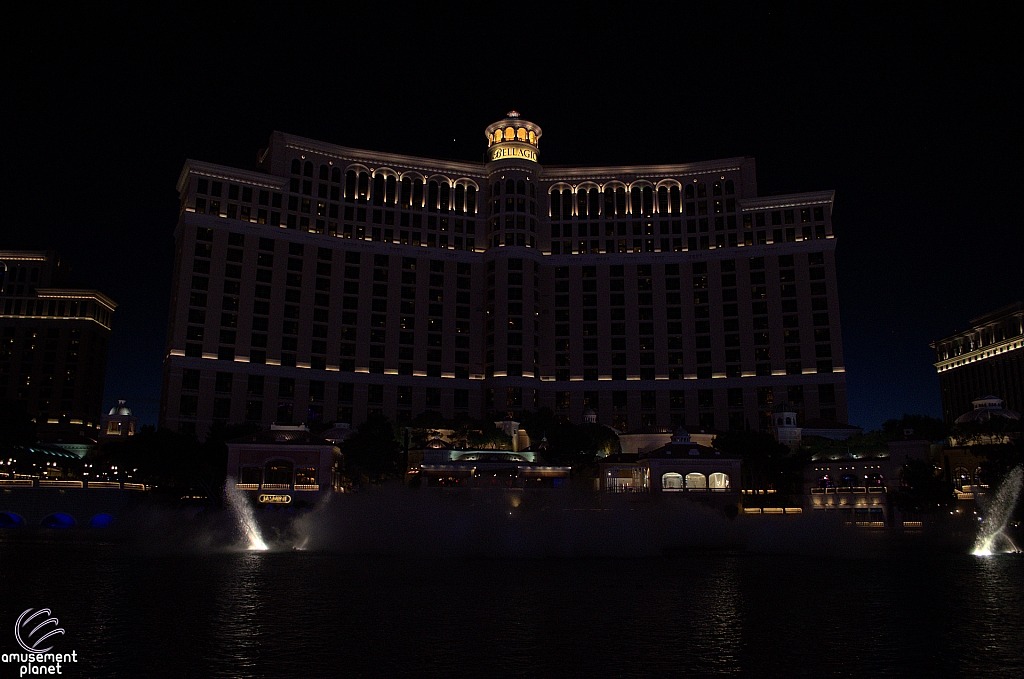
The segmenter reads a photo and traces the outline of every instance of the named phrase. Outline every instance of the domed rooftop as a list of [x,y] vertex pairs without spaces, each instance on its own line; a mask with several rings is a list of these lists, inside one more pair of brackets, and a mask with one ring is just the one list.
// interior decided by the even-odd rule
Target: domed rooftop
[[1021,420],[1021,414],[1015,411],[1004,408],[1002,399],[995,396],[988,395],[971,401],[974,408],[956,419],[956,424],[979,423],[987,422],[993,419],[1004,419],[1017,421]]
[[116,406],[111,408],[108,413],[109,416],[132,416],[132,410],[128,407],[125,399],[119,399]]

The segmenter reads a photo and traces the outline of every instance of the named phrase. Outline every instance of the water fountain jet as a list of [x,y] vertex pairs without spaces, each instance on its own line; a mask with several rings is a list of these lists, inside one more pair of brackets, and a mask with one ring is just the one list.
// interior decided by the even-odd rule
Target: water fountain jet
[[263,539],[254,515],[253,509],[244,493],[229,479],[225,485],[225,496],[238,525],[247,543],[247,549],[251,551],[267,551],[269,548]]
[[1020,551],[1004,531],[1016,505],[1024,482],[1024,467],[1018,466],[1009,473],[1000,485],[991,501],[986,509],[986,516],[981,525],[972,554],[978,556],[989,556],[997,552],[999,542],[1004,541],[1009,543],[1013,552]]

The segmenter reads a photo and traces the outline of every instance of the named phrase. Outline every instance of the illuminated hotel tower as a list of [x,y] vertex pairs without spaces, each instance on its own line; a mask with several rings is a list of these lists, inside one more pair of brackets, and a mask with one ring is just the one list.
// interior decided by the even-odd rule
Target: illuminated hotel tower
[[180,213],[161,412],[163,426],[201,433],[213,422],[361,422],[374,411],[403,422],[426,410],[481,418],[546,407],[576,423],[591,411],[599,422],[629,431],[647,426],[715,429],[768,428],[775,403],[792,403],[799,419],[847,420],[831,220],[832,192],[757,197],[754,159],[736,158],[684,164],[604,167],[542,166],[539,162],[540,127],[512,112],[484,130],[488,143],[484,162],[454,162],[354,149],[274,132],[255,172],[187,160],[179,179]]

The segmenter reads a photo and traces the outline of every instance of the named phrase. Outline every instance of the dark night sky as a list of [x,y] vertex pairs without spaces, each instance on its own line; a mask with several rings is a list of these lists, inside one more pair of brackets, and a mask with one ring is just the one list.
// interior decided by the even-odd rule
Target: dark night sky
[[760,194],[834,189],[839,283],[851,422],[870,428],[905,412],[940,416],[938,386],[928,342],[965,326],[968,319],[1024,297],[1024,239],[1017,205],[1022,185],[1020,106],[1023,78],[1018,40],[1019,14],[929,8],[929,14],[870,12],[860,3],[844,15],[730,6],[706,14],[680,3],[631,14],[629,5],[614,12],[546,5],[466,5],[465,16],[407,12],[390,3],[387,10],[293,14],[290,8],[257,15],[254,6],[216,12],[179,5],[165,15],[73,13],[8,16],[3,66],[5,135],[2,166],[7,216],[0,228],[0,249],[58,249],[72,269],[72,284],[99,289],[118,301],[104,404],[126,397],[144,422],[156,423],[177,210],[175,182],[186,157],[250,169],[273,129],[358,148],[477,161],[486,147],[482,129],[513,107],[544,128],[540,161],[549,164],[678,163],[734,156],[756,157]]

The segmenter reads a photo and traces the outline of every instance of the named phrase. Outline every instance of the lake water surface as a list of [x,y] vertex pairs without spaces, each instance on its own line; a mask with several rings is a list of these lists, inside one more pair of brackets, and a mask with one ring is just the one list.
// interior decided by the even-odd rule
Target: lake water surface
[[[1020,677],[1024,670],[1024,558],[1010,555],[985,558],[920,548],[873,550],[869,555],[760,553],[725,549],[631,558],[444,558],[433,556],[356,556],[327,552],[141,549],[136,545],[40,533],[32,538],[0,538],[0,630],[0,651],[17,652],[12,624],[25,608],[49,607],[67,633],[56,639],[54,651],[76,650],[80,662],[62,668],[71,677],[639,677],[734,675],[746,677]],[[16,664],[0,669],[17,677]]]

